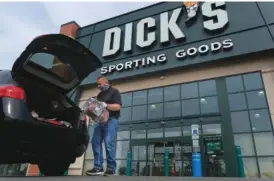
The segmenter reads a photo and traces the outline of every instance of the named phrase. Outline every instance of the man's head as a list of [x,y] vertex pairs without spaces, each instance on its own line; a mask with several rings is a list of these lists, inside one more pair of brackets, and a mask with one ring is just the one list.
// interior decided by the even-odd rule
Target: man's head
[[110,85],[109,86],[109,82],[107,78],[108,77],[103,76],[99,76],[101,77],[98,77],[96,83],[97,81],[97,86],[101,91],[105,91],[108,90],[108,89]]

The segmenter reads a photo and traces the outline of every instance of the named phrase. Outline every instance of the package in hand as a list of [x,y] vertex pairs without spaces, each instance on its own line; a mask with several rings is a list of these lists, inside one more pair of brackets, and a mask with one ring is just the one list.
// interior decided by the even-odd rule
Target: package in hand
[[103,103],[94,98],[89,98],[82,107],[82,109],[83,113],[90,117],[96,122],[104,123],[107,122],[107,121],[109,117],[109,113],[107,109],[103,106]]

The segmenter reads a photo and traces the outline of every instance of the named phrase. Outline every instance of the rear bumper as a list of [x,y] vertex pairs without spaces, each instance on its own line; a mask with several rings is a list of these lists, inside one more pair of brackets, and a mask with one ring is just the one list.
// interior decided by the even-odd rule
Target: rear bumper
[[22,102],[17,100],[8,102],[13,111],[7,106],[7,101],[1,100],[3,105],[2,118],[0,121],[0,142],[1,146],[0,157],[0,164],[17,163],[33,163],[35,164],[41,160],[48,159],[68,159],[74,162],[75,158],[83,155],[88,145],[89,137],[87,129],[77,130],[72,128],[68,128],[39,121],[32,119],[26,107]]

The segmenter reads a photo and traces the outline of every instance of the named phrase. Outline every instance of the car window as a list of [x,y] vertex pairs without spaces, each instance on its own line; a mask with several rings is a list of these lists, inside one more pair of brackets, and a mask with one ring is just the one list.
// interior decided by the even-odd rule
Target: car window
[[55,77],[66,83],[70,82],[71,81],[77,77],[77,75],[73,68],[68,64],[62,62],[69,62],[70,57],[62,57],[63,59],[60,58],[54,55],[42,52],[40,52],[35,54],[34,54],[30,57],[28,63],[27,61],[27,65],[41,69],[41,71],[48,71],[52,73]]

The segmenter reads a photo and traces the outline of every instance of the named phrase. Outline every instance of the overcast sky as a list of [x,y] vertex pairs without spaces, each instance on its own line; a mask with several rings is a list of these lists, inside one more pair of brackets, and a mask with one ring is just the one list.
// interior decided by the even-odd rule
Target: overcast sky
[[0,69],[11,69],[13,63],[30,41],[38,35],[48,33],[59,33],[60,25],[68,22],[74,20],[81,26],[87,25],[106,19],[137,9],[156,3],[154,2],[97,2],[84,2],[80,3],[72,2],[59,3],[51,2],[1,2],[0,7]]

